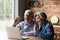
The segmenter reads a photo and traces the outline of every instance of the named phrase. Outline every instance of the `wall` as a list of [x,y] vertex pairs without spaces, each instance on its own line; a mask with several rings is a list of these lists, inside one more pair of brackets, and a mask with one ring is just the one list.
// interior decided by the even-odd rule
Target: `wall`
[[24,11],[26,10],[26,0],[18,0],[18,12],[19,14],[18,15],[22,17],[23,20]]
[[43,6],[41,7],[36,7],[32,8],[31,6],[31,9],[35,12],[39,10],[41,10],[45,11],[49,19],[52,18],[50,17],[54,15],[59,17],[60,20],[60,0],[37,0],[41,3],[43,3]]
[[[28,7],[30,8],[35,12],[39,10],[41,10],[45,11],[48,17],[48,19],[52,18],[50,17],[54,15],[59,17],[60,20],[60,0],[38,0],[40,4],[41,2],[43,5],[44,6],[34,7]],[[30,0],[19,0],[19,8],[18,6],[19,12],[18,10],[19,14],[19,15],[23,17],[24,12],[27,7],[27,5]]]

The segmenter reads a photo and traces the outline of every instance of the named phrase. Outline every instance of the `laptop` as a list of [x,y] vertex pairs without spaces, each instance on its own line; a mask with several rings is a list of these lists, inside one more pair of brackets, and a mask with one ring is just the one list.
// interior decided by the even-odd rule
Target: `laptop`
[[21,39],[22,40],[22,38],[25,39],[29,38],[26,36],[21,36],[20,31],[20,29],[16,27],[6,27],[6,29],[8,37],[9,38]]

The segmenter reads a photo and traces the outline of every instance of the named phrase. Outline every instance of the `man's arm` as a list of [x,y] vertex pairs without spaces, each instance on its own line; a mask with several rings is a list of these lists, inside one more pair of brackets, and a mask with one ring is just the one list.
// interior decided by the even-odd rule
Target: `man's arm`
[[15,26],[18,28],[20,28],[20,30],[23,30],[23,24],[25,23],[21,22]]

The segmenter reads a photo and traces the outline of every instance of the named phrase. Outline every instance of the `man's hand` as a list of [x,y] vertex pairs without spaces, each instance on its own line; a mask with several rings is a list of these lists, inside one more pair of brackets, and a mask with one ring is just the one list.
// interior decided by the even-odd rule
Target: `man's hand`
[[24,30],[20,30],[20,34],[23,35],[24,34]]

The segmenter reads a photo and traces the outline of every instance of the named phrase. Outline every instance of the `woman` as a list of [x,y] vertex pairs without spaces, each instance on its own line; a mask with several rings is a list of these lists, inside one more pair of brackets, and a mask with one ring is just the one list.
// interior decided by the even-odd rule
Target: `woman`
[[[37,12],[34,16],[37,23],[36,22],[35,33],[36,31],[35,35],[40,37],[46,40],[53,40],[54,38],[54,30],[52,25],[47,19],[47,17],[45,13],[43,12]],[[37,27],[37,25],[38,25],[38,26]]]

